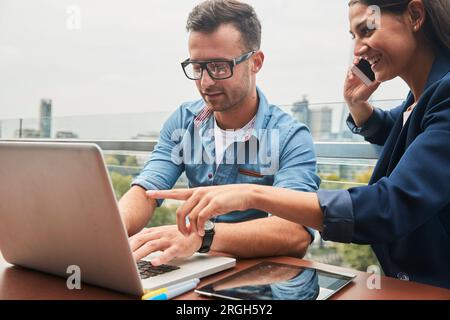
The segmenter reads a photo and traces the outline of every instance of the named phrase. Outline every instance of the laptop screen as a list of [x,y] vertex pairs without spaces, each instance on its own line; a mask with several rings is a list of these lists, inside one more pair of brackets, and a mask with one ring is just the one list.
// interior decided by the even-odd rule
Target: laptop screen
[[266,261],[244,270],[206,286],[195,291],[198,293],[228,299],[251,300],[325,300],[352,281],[355,276],[327,272],[322,270]]

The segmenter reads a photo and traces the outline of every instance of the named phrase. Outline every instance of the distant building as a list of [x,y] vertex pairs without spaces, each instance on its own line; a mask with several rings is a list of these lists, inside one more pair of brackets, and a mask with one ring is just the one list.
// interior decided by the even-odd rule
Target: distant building
[[326,106],[310,108],[309,102],[305,95],[302,100],[294,103],[291,110],[295,119],[308,126],[311,132],[313,139],[317,141],[322,140],[330,140],[337,137],[331,132],[332,126],[332,117],[333,111],[330,107]]
[[71,131],[58,131],[56,134],[56,139],[77,139],[78,137],[79,136],[75,133]]
[[309,102],[306,97],[307,96],[304,96],[302,101],[295,102],[292,107],[292,112],[294,116],[299,122],[304,124],[308,126],[309,128],[310,116]]
[[25,138],[23,139],[32,138],[41,138],[41,134],[39,130],[33,129],[21,129],[23,130],[17,129],[14,133],[14,138]]
[[332,127],[332,117],[333,109],[327,106],[323,106],[323,107],[311,109],[310,112],[310,116],[309,127],[311,131],[312,136],[315,141],[326,140],[330,140],[332,137],[331,131]]
[[50,99],[41,99],[40,107],[39,112],[39,125],[40,137],[43,138],[50,138],[51,136],[52,113],[52,100]]

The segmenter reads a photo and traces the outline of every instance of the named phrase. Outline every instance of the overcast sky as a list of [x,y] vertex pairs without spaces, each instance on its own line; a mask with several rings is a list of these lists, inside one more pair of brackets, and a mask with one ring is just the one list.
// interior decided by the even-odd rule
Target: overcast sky
[[[38,106],[41,98],[52,98],[54,116],[144,112],[173,110],[183,102],[200,98],[193,83],[186,79],[180,67],[180,62],[188,57],[185,23],[189,12],[198,1],[186,0],[140,0],[118,1],[94,0],[0,0],[0,119],[38,116]],[[273,104],[288,105],[307,95],[311,102],[321,102],[342,101],[343,80],[351,58],[351,39],[348,31],[347,0],[324,0],[320,1],[300,0],[253,0],[248,2],[254,6],[263,24],[262,48],[266,56],[265,64],[258,77],[258,83]],[[374,99],[389,99],[404,98],[408,88],[398,79],[383,85],[374,95]],[[67,10],[73,6],[80,9],[80,28],[73,30],[67,26],[73,26],[73,11]]]

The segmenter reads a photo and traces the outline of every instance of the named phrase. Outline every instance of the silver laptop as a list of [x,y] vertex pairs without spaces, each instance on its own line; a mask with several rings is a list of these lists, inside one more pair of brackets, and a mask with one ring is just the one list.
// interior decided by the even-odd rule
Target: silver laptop
[[187,259],[174,260],[159,268],[152,267],[149,262],[150,256],[137,264],[132,255],[126,231],[120,215],[108,173],[100,149],[93,144],[11,142],[0,142],[0,249],[6,261],[21,266],[68,278],[68,266],[77,266],[81,272],[81,281],[133,295],[141,295],[147,290],[170,285],[193,278],[200,278],[235,266],[236,260],[228,257],[215,257],[197,254]]

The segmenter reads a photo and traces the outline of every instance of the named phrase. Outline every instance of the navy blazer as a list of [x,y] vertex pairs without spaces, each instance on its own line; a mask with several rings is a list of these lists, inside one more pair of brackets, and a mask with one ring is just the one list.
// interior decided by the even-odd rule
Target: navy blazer
[[450,58],[449,54],[442,51],[437,54],[428,79],[425,90],[405,125],[403,127],[403,112],[415,101],[411,91],[405,102],[400,106],[389,111],[383,111],[377,108],[364,126],[358,129],[350,115],[348,121],[349,127],[353,132],[363,135],[368,142],[384,146],[368,186],[358,187],[340,191],[318,191],[319,201],[324,212],[324,229],[321,235],[327,240],[371,245],[386,275],[443,287],[450,288]]

